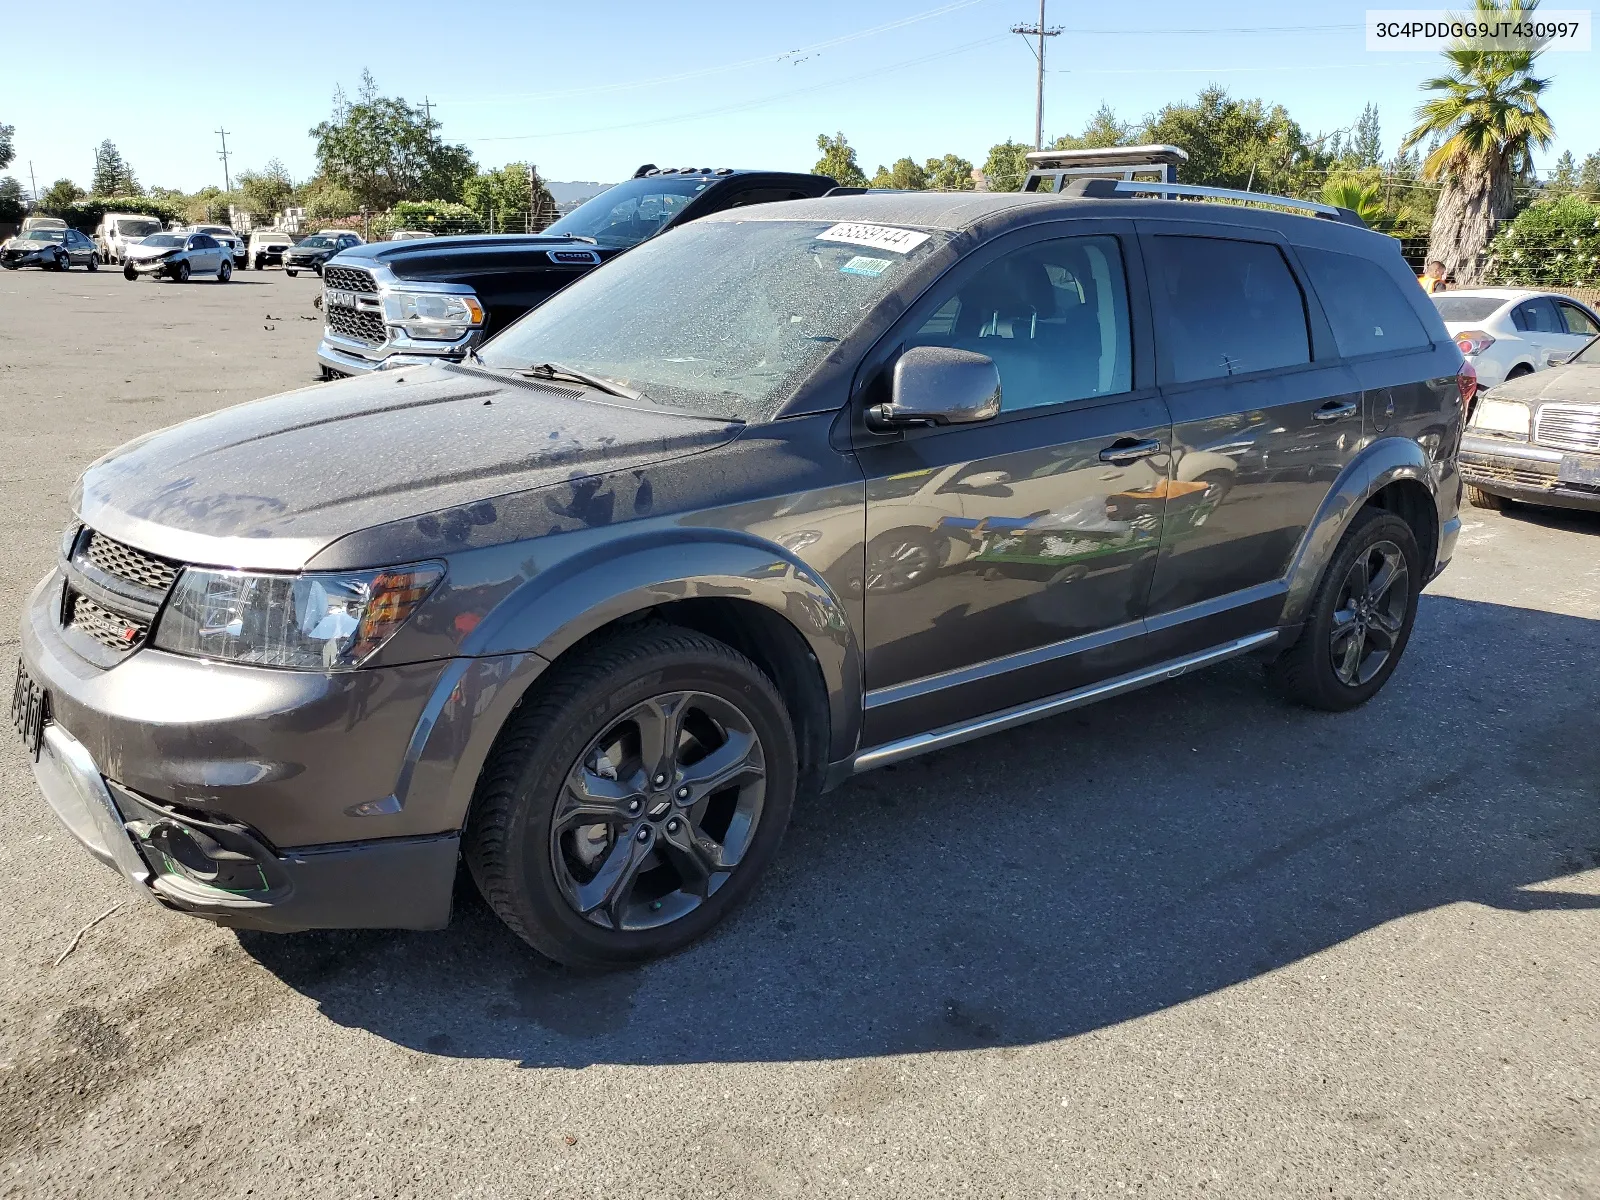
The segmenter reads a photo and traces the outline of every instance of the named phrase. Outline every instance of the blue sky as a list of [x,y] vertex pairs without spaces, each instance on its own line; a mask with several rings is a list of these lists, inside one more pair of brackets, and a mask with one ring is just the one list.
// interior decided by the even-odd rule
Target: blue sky
[[[74,8],[72,54],[13,55],[0,74],[0,121],[16,126],[18,159],[9,170],[26,184],[29,159],[41,189],[62,175],[87,185],[95,145],[110,137],[146,183],[191,189],[222,180],[216,128],[227,128],[234,172],[279,156],[298,181],[315,169],[309,128],[328,114],[335,85],[354,91],[363,65],[372,69],[383,92],[433,102],[447,140],[466,142],[483,165],[532,160],[549,179],[613,181],[642,163],[810,168],[818,132],[845,131],[867,171],[907,153],[921,159],[953,151],[980,163],[992,142],[1033,137],[1034,59],[1010,25],[1037,20],[1037,0],[814,0],[801,6],[710,0],[675,4],[614,0],[606,5],[507,3],[457,6],[438,23],[398,9],[369,22],[286,0],[246,18],[220,20],[216,6],[167,3],[154,25],[171,32],[188,66],[178,70],[128,52],[148,43],[125,2]],[[1310,133],[1351,125],[1368,100],[1379,105],[1387,154],[1407,128],[1434,55],[1365,52],[1360,5],[1330,2],[1294,5],[1251,0],[1222,8],[1165,0],[1097,9],[1053,0],[1046,20],[1067,27],[1048,50],[1046,136],[1077,129],[1102,100],[1132,120],[1216,81],[1235,93],[1283,103]],[[1600,73],[1592,53],[1544,56],[1558,142],[1537,164],[1547,169],[1564,148],[1580,157],[1600,148]],[[215,33],[215,64],[207,63],[207,28]]]

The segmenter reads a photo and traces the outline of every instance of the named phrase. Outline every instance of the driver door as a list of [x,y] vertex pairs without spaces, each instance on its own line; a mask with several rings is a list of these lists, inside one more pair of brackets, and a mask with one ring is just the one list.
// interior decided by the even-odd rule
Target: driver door
[[997,364],[1002,386],[1001,416],[984,423],[912,430],[857,445],[867,479],[865,606],[867,709],[863,745],[875,745],[1063,691],[1133,668],[1142,650],[1143,618],[1158,555],[1169,465],[1170,419],[1157,392],[1144,324],[1143,285],[1128,222],[1075,222],[1070,228],[1083,236],[1015,238],[953,270],[910,314],[894,355],[914,346],[947,346],[987,355]]

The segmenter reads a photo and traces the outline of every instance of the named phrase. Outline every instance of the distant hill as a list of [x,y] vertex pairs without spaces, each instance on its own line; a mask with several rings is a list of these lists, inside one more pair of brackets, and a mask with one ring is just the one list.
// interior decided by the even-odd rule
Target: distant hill
[[546,185],[557,205],[563,208],[581,203],[614,185],[610,183],[592,182],[570,182],[546,181]]

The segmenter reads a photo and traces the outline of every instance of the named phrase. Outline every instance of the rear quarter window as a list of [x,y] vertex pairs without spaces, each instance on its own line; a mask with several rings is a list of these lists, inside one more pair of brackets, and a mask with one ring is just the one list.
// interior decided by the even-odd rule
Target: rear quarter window
[[1430,344],[1429,335],[1395,280],[1380,265],[1364,257],[1308,247],[1297,247],[1297,251],[1327,316],[1340,354],[1349,357],[1422,348]]

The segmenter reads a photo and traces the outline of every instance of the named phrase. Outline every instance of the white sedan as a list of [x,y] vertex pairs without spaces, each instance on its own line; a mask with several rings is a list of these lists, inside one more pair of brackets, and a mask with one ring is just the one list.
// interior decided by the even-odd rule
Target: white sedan
[[1600,317],[1593,309],[1565,295],[1528,289],[1484,288],[1434,293],[1431,297],[1453,339],[1477,372],[1479,388],[1488,388],[1566,361],[1600,332]]

